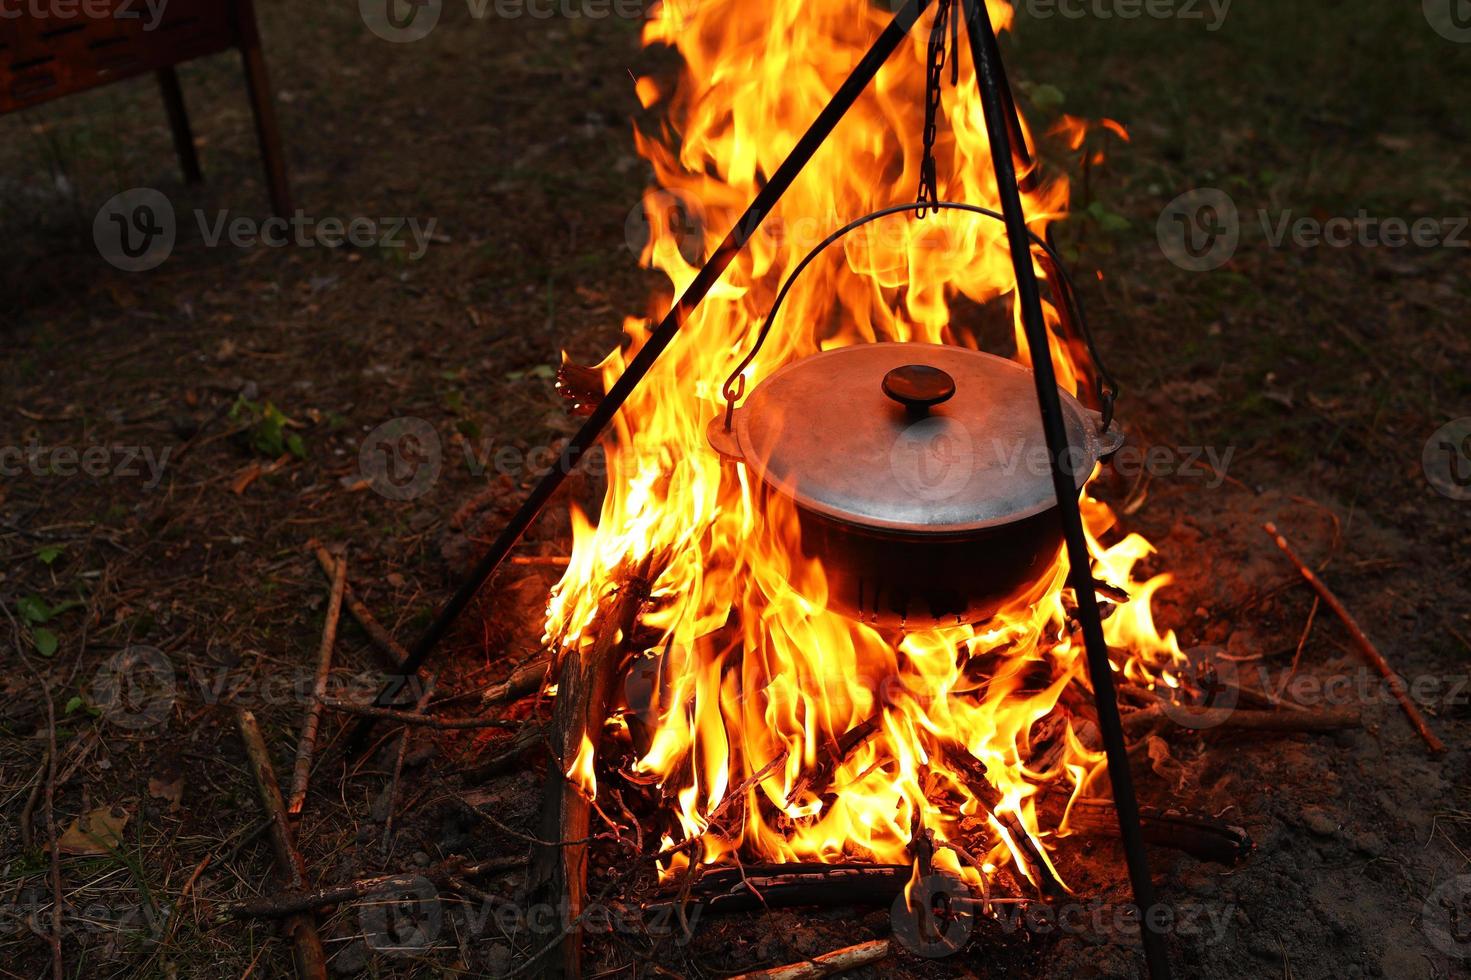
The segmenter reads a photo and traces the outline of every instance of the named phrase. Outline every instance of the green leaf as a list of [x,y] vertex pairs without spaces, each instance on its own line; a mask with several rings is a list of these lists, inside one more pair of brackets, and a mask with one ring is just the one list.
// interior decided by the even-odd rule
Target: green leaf
[[80,696],[74,696],[67,701],[64,710],[64,714],[68,716],[74,713],[86,703],[83,700]]
[[286,449],[293,455],[300,459],[305,459],[307,455],[306,448],[304,442],[298,434],[292,433],[287,436],[285,443]]
[[29,624],[36,624],[48,622],[55,613],[39,596],[31,595],[21,598],[17,603],[17,608],[22,618]]
[[40,549],[35,555],[43,564],[50,565],[62,554],[64,548],[57,546],[48,546]]
[[59,645],[58,637],[48,629],[38,627],[32,629],[32,640],[37,653],[46,658],[53,656]]

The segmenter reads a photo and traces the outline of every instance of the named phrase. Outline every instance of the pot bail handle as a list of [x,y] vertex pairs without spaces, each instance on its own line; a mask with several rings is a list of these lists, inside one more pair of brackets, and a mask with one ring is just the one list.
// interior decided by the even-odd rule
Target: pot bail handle
[[[830,234],[803,257],[782,283],[768,313],[759,328],[752,346],[731,372],[720,390],[727,404],[723,420],[725,432],[732,432],[735,406],[745,390],[745,372],[752,364],[765,343],[787,294],[805,269],[830,246],[858,227],[889,215],[911,213],[921,217],[928,212],[947,210],[969,213],[1004,222],[1004,215],[992,209],[960,202],[930,201],[924,204],[912,202],[888,206],[855,219]],[[1029,231],[1030,243],[1041,250],[1052,266],[1047,276],[1058,298],[1083,337],[1095,371],[1095,393],[1101,406],[1105,430],[1112,426],[1118,386],[1104,366],[1092,338],[1078,292],[1060,256],[1047,240]]]
[[933,366],[921,364],[909,364],[892,369],[886,373],[882,381],[882,391],[891,399],[903,405],[911,419],[926,416],[931,408],[950,399],[956,392],[955,382],[947,372]]

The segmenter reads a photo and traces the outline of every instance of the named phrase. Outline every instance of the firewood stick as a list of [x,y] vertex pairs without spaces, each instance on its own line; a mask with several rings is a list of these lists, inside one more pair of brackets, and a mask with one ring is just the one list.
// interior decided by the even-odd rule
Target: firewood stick
[[1434,754],[1445,752],[1445,745],[1431,730],[1406,690],[1402,681],[1334,593],[1305,565],[1273,523],[1264,524],[1264,529],[1312,587],[1320,598],[1342,621],[1358,648],[1384,678],[1410,721]]
[[[269,835],[277,864],[286,880],[287,887],[296,890],[304,888],[307,877],[306,865],[294,843],[285,804],[274,772],[269,753],[256,718],[248,709],[236,707],[236,720],[247,755],[262,806],[269,819]],[[304,911],[287,916],[286,931],[292,940],[298,977],[302,980],[324,980],[327,976],[325,956],[313,917]]]
[[534,848],[530,893],[564,911],[561,937],[546,953],[541,966],[544,977],[581,977],[582,938],[581,917],[586,897],[587,843],[559,843],[586,840],[590,830],[590,803],[582,788],[567,773],[588,746],[595,756],[628,641],[650,588],[652,559],[649,555],[602,607],[595,641],[587,648],[564,651],[549,737],[554,770],[549,772],[543,798],[540,838],[558,845]]
[[[1207,815],[1181,809],[1141,806],[1140,822],[1146,842],[1181,851],[1201,859],[1231,865],[1238,862],[1253,849],[1254,844],[1243,828],[1223,822]],[[1075,802],[1068,814],[1068,829],[1081,836],[1118,836],[1120,831],[1116,812],[1111,801],[1082,799]]]
[[826,953],[805,961],[780,967],[759,970],[738,975],[730,980],[815,980],[877,963],[892,955],[892,940],[885,939],[867,942]]
[[540,658],[516,668],[504,682],[486,688],[481,697],[481,704],[486,706],[518,700],[539,690],[544,682],[549,666],[549,658]]
[[[391,843],[397,805],[400,781],[413,731],[412,726],[405,725],[401,734],[389,787],[387,791],[387,808],[381,845],[382,852],[386,860],[391,852]],[[436,685],[437,675],[431,674],[416,705],[415,711],[421,714],[432,696]]]
[[883,716],[876,714],[844,732],[835,742],[830,742],[820,747],[822,754],[814,765],[805,770],[794,783],[786,799],[787,805],[793,805],[808,791],[817,792],[825,788],[850,755],[880,730]]
[[[367,635],[371,643],[385,655],[392,667],[397,668],[407,659],[407,652],[377,620],[349,583],[344,586],[344,602],[349,613]],[[330,581],[335,580],[337,561],[326,548],[319,543],[313,542],[314,552],[319,565]]]
[[457,717],[440,718],[418,712],[364,705],[324,696],[317,699],[320,705],[335,711],[361,717],[370,717],[438,730],[453,730],[495,728],[520,728],[523,722],[501,718]]
[[1161,720],[1169,720],[1185,728],[1204,731],[1213,729],[1284,732],[1322,732],[1361,727],[1362,722],[1358,709],[1342,708],[1315,710],[1252,710],[1175,705],[1168,708],[1161,702],[1124,716],[1123,724],[1126,731],[1136,733]]
[[308,785],[322,706],[330,676],[337,629],[341,612],[346,580],[347,560],[344,554],[338,557],[334,573],[329,604],[319,646],[316,675],[314,680],[313,697],[308,703],[301,734],[297,746],[288,811],[293,816],[299,815],[303,807]]
[[528,862],[524,856],[511,856],[470,863],[462,859],[452,859],[434,867],[411,873],[380,875],[312,891],[289,892],[262,898],[226,903],[220,907],[217,915],[228,918],[284,918],[392,892],[408,890],[426,879],[436,886],[446,885],[456,878],[471,878],[524,868]]
[[940,744],[940,755],[949,767],[962,775],[965,784],[988,813],[1004,827],[1025,859],[1028,875],[1037,885],[1040,892],[1048,897],[1066,894],[1066,889],[1052,871],[1039,847],[1028,833],[1019,815],[1014,813],[999,813],[1000,795],[989,779],[987,767],[961,743],[945,737]]

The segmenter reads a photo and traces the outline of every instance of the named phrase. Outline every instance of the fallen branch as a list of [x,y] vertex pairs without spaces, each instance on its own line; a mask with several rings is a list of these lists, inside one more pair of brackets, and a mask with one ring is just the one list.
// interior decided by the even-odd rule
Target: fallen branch
[[[294,843],[285,805],[258,722],[248,709],[236,707],[236,720],[247,755],[262,806],[270,821],[268,829],[277,865],[285,876],[288,888],[299,890],[304,887],[307,876],[305,864]],[[324,980],[327,976],[325,956],[313,917],[304,911],[287,916],[286,931],[292,940],[298,976],[302,980]]]
[[288,811],[293,816],[301,814],[310,778],[311,765],[320,721],[321,701],[326,692],[331,672],[333,652],[345,589],[347,565],[346,556],[342,555],[337,560],[331,590],[331,595],[319,647],[316,675],[314,679],[313,698],[308,704],[295,759]]
[[880,962],[892,954],[892,940],[884,939],[859,944],[830,952],[802,962],[774,968],[764,969],[738,975],[730,980],[815,980]]
[[473,878],[527,867],[528,859],[523,856],[495,858],[470,864],[461,858],[452,859],[430,868],[410,873],[377,876],[307,892],[288,892],[268,897],[227,903],[220,907],[218,914],[226,918],[283,918],[389,893],[409,891],[426,879],[437,887],[447,885],[457,878]]
[[1256,710],[1169,705],[1159,702],[1127,715],[1122,719],[1125,730],[1131,733],[1141,731],[1162,720],[1168,720],[1183,728],[1201,731],[1214,729],[1244,731],[1281,732],[1324,732],[1362,727],[1362,720],[1358,710],[1353,708],[1286,710]]
[[47,939],[51,952],[51,964],[53,980],[65,980],[65,971],[62,948],[63,900],[59,844],[55,820],[55,793],[58,767],[55,710],[51,687],[44,674],[36,668],[24,650],[18,624],[7,608],[6,613],[11,620],[15,649],[27,671],[33,675],[40,688],[47,719],[46,729],[47,745],[41,785],[44,785],[44,807],[50,882],[52,891],[52,901],[50,929]]
[[[397,668],[408,659],[407,652],[377,620],[348,583],[344,589],[344,602],[349,613],[364,631],[374,646],[388,658],[392,667]],[[318,564],[330,580],[335,580],[337,561],[325,547],[314,541],[313,548]]]
[[395,721],[407,725],[420,726],[438,730],[453,730],[495,728],[518,728],[523,722],[501,718],[459,717],[440,718],[418,712],[359,704],[323,696],[316,699],[322,706],[338,712],[364,717]]
[[530,725],[520,730],[510,741],[510,744],[496,755],[480,763],[463,774],[467,782],[478,783],[509,770],[537,749],[547,745],[547,736],[544,728],[538,725]]
[[1431,730],[1406,690],[1402,681],[1334,593],[1300,559],[1273,523],[1266,523],[1264,529],[1312,587],[1320,598],[1342,621],[1358,648],[1385,679],[1408,718],[1433,753],[1445,752],[1445,745]]

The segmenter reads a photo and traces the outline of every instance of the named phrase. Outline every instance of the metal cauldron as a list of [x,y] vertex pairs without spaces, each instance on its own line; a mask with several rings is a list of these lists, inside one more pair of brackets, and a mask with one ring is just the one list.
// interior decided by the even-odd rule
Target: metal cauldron
[[[981,622],[1043,575],[1060,553],[1062,534],[1032,374],[1026,367],[995,355],[956,347],[914,343],[876,343],[831,349],[790,363],[764,379],[729,417],[711,422],[710,441],[724,455],[747,467],[760,494],[782,494],[796,504],[803,554],[820,561],[826,572],[829,606],[863,622],[886,628],[912,629]],[[1118,448],[1117,429],[1103,430],[1100,416],[1060,389],[1073,458],[1070,465],[1080,491],[1096,462]]]

